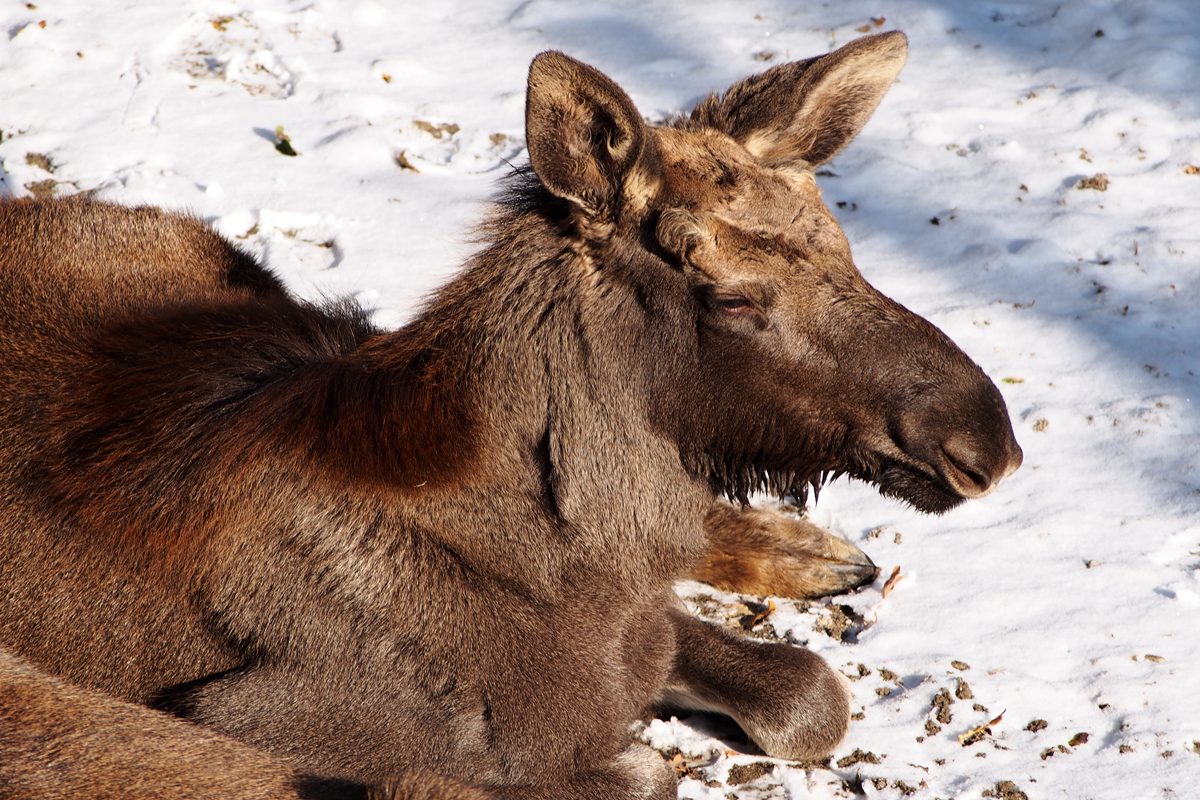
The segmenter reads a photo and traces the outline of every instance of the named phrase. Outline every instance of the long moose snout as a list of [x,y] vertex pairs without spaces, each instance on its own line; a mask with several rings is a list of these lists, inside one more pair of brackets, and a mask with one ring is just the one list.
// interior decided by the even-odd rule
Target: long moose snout
[[936,390],[920,395],[902,408],[895,423],[895,441],[907,455],[934,470],[945,484],[962,498],[973,499],[987,495],[1005,478],[1021,466],[1023,455],[1014,435],[1004,402],[994,384],[970,361],[970,375],[959,375]]
[[984,497],[1022,465],[1023,454],[1015,438],[1006,405],[995,383],[936,326],[870,287],[865,291],[863,308],[870,308],[879,324],[857,343],[855,354],[870,353],[864,372],[872,375],[885,398],[883,421],[890,443],[880,450],[885,460],[877,479],[881,489],[927,512],[941,513],[968,499]]

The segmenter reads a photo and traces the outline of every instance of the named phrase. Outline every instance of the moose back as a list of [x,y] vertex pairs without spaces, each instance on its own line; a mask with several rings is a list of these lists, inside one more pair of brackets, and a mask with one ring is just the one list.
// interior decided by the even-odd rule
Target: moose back
[[[250,746],[304,774],[355,785],[415,785],[411,775],[438,775],[420,797],[458,798],[455,780],[506,798],[672,798],[675,775],[654,750],[630,740],[629,725],[660,701],[730,714],[770,756],[821,758],[844,737],[850,696],[838,674],[806,649],[755,642],[687,616],[672,595],[672,581],[687,574],[770,591],[777,557],[822,562],[846,586],[875,575],[864,556],[771,538],[775,522],[738,502],[757,489],[797,495],[829,473],[847,473],[923,510],[938,513],[989,491],[1021,462],[1004,404],[994,385],[944,334],[865,283],[812,172],[843,148],[865,124],[906,59],[902,33],[864,37],[824,57],[779,66],[703,101],[685,118],[649,127],[627,95],[603,74],[558,52],[542,53],[530,67],[526,123],[530,167],[512,176],[477,256],[403,330],[380,331],[352,304],[313,306],[293,298],[271,273],[194,219],[149,208],[125,208],[77,199],[0,205],[0,592],[0,643],[51,685],[168,712]],[[67,780],[31,749],[9,774]],[[105,781],[102,752],[76,778],[85,793]],[[34,725],[9,703],[0,726]]]

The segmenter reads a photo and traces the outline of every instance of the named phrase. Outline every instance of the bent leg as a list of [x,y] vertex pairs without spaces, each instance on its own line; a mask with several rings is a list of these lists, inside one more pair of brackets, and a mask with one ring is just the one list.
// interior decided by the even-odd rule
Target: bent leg
[[677,655],[662,701],[687,708],[726,713],[770,756],[798,760],[822,759],[840,742],[848,728],[851,696],[846,680],[815,653],[789,645],[759,642],[693,617],[680,607],[669,610],[676,629]]
[[[378,674],[378,670],[356,665],[348,653],[331,671],[308,665],[258,665],[223,675],[172,698],[175,709],[190,718],[279,756],[307,772],[390,786],[387,775],[410,776],[423,769],[479,785],[482,796],[506,800],[673,800],[678,792],[675,773],[658,752],[641,743],[630,743],[626,727],[591,739],[591,747],[575,747],[568,758],[531,759],[529,754],[544,751],[545,737],[569,738],[575,730],[550,727],[542,715],[532,720],[549,728],[537,738],[515,737],[511,729],[498,732],[495,727],[498,692],[487,698],[469,689],[430,697],[417,688],[416,678],[382,687],[377,682],[356,680],[359,675]],[[474,800],[474,795],[429,795],[396,794],[395,800]],[[581,703],[570,724],[584,730],[596,720]],[[396,785],[412,793],[411,781]],[[524,714],[537,714],[536,706]]]
[[411,772],[374,787],[306,775],[285,762],[242,743],[174,717],[72,685],[46,674],[0,647],[0,796],[39,800],[65,800],[76,798],[120,798],[124,800],[219,797],[239,800],[488,800],[485,794],[450,779]]
[[736,506],[717,500],[707,515],[705,525],[709,546],[708,554],[691,570],[690,578],[713,585],[718,589],[746,594],[791,597],[815,597],[846,592],[873,581],[879,570],[867,555],[853,545],[827,533],[811,523],[776,512]]

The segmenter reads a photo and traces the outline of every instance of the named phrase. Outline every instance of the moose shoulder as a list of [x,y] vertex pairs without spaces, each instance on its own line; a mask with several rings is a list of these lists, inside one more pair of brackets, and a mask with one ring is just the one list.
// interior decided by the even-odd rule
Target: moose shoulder
[[[849,721],[848,693],[837,673],[808,650],[751,641],[687,616],[672,597],[672,581],[688,574],[749,590],[797,593],[845,588],[875,575],[865,556],[795,522],[722,502],[760,490],[797,494],[829,473],[847,473],[923,510],[938,513],[989,491],[1021,462],[1001,396],[984,374],[935,327],[872,289],[855,269],[845,237],[821,199],[812,171],[857,135],[904,63],[906,39],[894,33],[865,37],[823,57],[780,66],[738,84],[666,127],[647,126],[628,95],[601,73],[560,53],[542,53],[530,67],[526,123],[530,168],[513,176],[478,256],[403,330],[379,331],[352,305],[311,306],[293,298],[268,271],[193,219],[148,208],[123,208],[77,199],[0,205],[0,538],[0,645],[84,694],[86,709],[103,708],[90,692],[171,712],[285,761],[296,773],[377,786],[422,773],[446,779],[401,796],[451,800],[469,782],[496,798],[665,798],[675,796],[675,776],[655,752],[629,739],[629,724],[662,700],[730,714],[770,756],[820,758],[840,741]],[[22,725],[21,706],[0,707]],[[121,724],[138,717],[117,705]]]

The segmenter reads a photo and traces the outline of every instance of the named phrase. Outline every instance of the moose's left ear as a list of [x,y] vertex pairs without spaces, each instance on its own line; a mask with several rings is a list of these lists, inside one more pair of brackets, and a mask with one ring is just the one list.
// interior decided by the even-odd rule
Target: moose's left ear
[[692,113],[692,119],[727,132],[767,166],[805,165],[812,167],[828,161],[862,129],[904,64],[907,52],[907,38],[899,31],[862,37],[825,56],[781,65],[734,85],[722,98],[708,97]]
[[538,55],[531,64],[528,82],[526,110],[526,135],[531,164],[544,185],[555,195],[576,201],[594,213],[605,207],[619,191],[625,177],[641,155],[646,137],[641,116],[632,101],[618,85],[597,70],[559,52],[549,51]]

